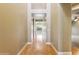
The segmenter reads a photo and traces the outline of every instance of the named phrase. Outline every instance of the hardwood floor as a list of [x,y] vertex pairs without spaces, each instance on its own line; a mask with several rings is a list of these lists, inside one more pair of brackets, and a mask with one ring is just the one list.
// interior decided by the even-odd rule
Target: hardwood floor
[[38,44],[38,46],[33,44],[29,44],[26,46],[25,47],[19,54],[22,55],[56,55],[58,53],[54,50],[53,46],[52,48],[50,44],[44,44],[40,46]]
[[[40,48],[39,49],[33,46],[31,45],[33,44],[29,44],[21,51],[22,52],[18,54],[23,55],[56,55],[57,53],[51,46],[51,45],[46,44],[44,47]],[[79,55],[79,48],[74,48],[76,47],[72,48],[72,55]]]
[[[57,52],[54,47],[51,46],[51,44],[47,44],[43,42],[34,40],[34,42],[30,44],[25,45],[22,49],[18,54],[23,55],[57,55]],[[72,55],[79,55],[79,48],[75,47],[73,47],[72,50]]]
[[73,47],[72,50],[72,55],[79,55],[79,48],[75,47]]

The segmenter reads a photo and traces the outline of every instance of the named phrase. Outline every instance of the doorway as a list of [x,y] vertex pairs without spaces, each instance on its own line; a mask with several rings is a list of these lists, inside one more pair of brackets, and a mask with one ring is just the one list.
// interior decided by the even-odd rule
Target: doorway
[[44,43],[45,42],[50,42],[50,29],[51,21],[50,23],[51,18],[51,14],[49,13],[51,13],[50,9],[51,11],[50,7],[51,9],[51,4],[47,3],[32,3],[30,4],[31,3],[27,4],[28,10],[27,9],[28,17],[28,42],[36,42],[34,41],[38,42],[39,41]]
[[79,56],[79,5],[78,7],[79,4],[72,4],[72,54],[77,55],[78,54]]
[[41,46],[43,46],[43,43],[44,45],[47,39],[46,36],[47,38],[47,25],[46,18],[46,14],[42,13],[35,13],[33,14],[32,15],[33,19],[32,20],[31,30],[32,34],[32,39],[35,46],[39,48]]

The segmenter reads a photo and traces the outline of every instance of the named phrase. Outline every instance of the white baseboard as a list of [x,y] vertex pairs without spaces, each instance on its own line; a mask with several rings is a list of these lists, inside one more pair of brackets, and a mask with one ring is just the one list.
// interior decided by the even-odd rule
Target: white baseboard
[[72,55],[72,52],[58,52],[58,55]]
[[28,44],[31,44],[31,42],[27,42],[17,54],[18,55],[20,55],[25,48]]
[[58,52],[57,49],[53,46],[54,45],[49,42],[46,42],[46,44],[51,45],[51,46],[55,51],[58,55],[72,55],[72,52]]
[[49,42],[47,42],[45,43],[49,45],[56,51],[54,52],[58,53],[57,49],[53,46],[54,45]]
[[46,42],[46,44],[52,44],[50,42]]

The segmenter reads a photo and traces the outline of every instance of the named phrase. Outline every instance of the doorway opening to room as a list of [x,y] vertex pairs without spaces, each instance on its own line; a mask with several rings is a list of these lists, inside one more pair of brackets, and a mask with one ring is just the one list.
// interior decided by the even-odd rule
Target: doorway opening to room
[[73,3],[72,6],[72,54],[77,55],[78,54],[79,56],[79,4],[75,3]]

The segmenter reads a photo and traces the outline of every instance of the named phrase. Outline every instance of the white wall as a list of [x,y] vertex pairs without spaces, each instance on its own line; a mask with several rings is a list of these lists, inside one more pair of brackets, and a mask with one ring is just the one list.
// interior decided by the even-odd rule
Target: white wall
[[73,47],[79,47],[79,22],[76,22],[76,23],[72,25],[72,43]]
[[65,4],[67,3],[63,4],[57,4],[53,3],[52,6],[52,21],[51,28],[52,28],[51,32],[52,30],[51,35],[52,43],[58,51],[59,52],[70,52],[71,50],[71,4]]
[[27,21],[26,17],[27,19],[26,15],[27,17],[26,12],[26,4],[20,4],[22,3],[13,4],[15,3],[11,4],[13,3],[9,4],[0,4],[0,54],[17,54],[17,53],[22,47],[26,42],[27,40],[27,36],[28,38],[27,33],[27,22],[26,19]]

